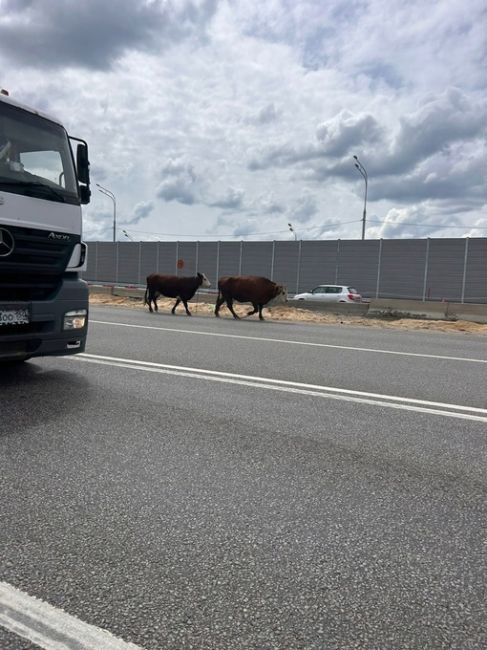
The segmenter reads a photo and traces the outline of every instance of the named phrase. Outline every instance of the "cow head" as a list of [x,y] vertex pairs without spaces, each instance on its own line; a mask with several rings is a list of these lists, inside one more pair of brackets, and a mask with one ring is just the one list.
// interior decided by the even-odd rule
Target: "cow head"
[[271,301],[272,304],[279,304],[286,303],[288,299],[287,288],[286,286],[282,285],[276,285],[276,292],[275,296]]
[[197,275],[198,277],[201,281],[201,287],[204,288],[208,288],[212,285],[211,284],[210,282],[204,273],[199,273],[198,271]]

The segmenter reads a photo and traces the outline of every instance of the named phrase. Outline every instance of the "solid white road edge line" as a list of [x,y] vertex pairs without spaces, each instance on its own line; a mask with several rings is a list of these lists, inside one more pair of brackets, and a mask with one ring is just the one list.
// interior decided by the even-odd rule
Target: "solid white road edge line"
[[347,350],[374,353],[413,357],[428,358],[451,361],[457,361],[487,364],[487,359],[482,359],[429,354],[425,353],[418,353],[406,352],[349,346],[281,339],[269,337],[252,337],[250,336],[193,330],[188,330],[173,328],[150,326],[90,319],[90,323],[151,330],[172,332],[173,333],[198,335],[247,340],[261,342],[270,342],[286,344]]
[[117,367],[209,380],[218,382],[262,388],[291,393],[315,396],[325,398],[419,412],[478,421],[487,422],[487,409],[407,398],[331,387],[229,373],[141,361],[82,353],[82,354],[64,359],[82,361]]
[[39,599],[33,597],[5,582],[0,582],[0,625],[15,634],[28,640],[46,650],[68,650],[72,648],[87,650],[141,650],[140,646],[119,639],[107,631],[86,623],[75,617]]

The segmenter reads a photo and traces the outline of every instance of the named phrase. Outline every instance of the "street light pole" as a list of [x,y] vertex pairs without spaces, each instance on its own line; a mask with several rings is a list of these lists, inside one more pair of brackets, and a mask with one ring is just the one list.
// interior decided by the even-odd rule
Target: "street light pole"
[[96,184],[99,189],[99,191],[109,197],[113,202],[113,242],[117,241],[116,240],[116,199],[114,194],[109,190],[100,185],[101,184],[96,183]]
[[366,218],[367,191],[368,193],[368,177],[367,172],[365,168],[356,155],[352,156],[355,160],[355,166],[361,174],[364,179],[365,183],[365,190],[364,205],[362,223],[362,240],[366,239],[365,238]]
[[289,229],[292,232],[294,236],[294,240],[297,241],[297,235],[291,223],[288,223]]

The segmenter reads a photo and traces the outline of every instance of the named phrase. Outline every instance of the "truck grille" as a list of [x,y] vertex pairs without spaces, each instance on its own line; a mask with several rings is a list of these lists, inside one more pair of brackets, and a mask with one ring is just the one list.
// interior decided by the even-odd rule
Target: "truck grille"
[[0,257],[0,301],[16,301],[45,300],[54,295],[60,286],[63,275],[75,244],[80,241],[80,237],[76,235],[69,235],[70,241],[60,241],[49,237],[50,231],[9,226],[4,226],[0,223],[0,227],[8,231],[13,237],[15,241],[14,251],[7,257]]

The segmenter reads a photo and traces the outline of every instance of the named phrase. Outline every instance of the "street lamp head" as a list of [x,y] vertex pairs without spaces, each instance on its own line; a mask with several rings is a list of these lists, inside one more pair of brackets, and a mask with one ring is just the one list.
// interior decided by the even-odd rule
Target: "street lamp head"
[[353,158],[356,160],[358,160],[358,157],[355,155],[353,155]]

